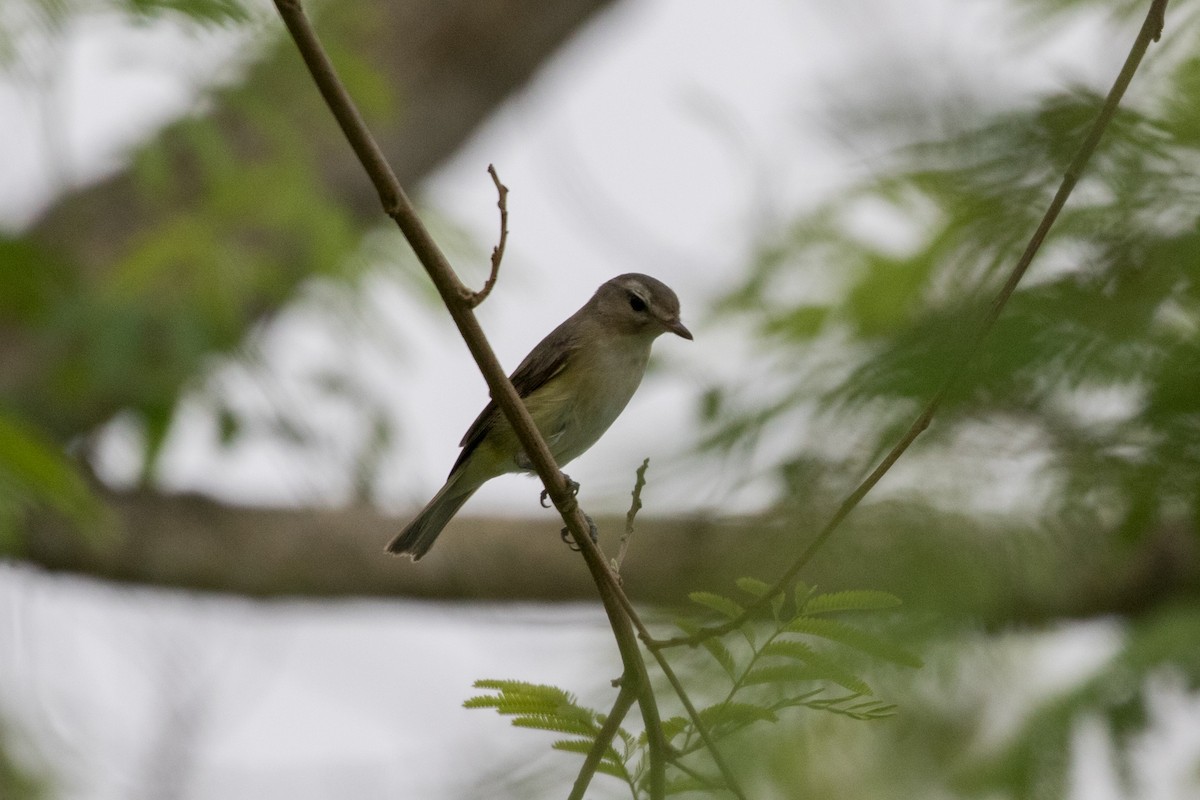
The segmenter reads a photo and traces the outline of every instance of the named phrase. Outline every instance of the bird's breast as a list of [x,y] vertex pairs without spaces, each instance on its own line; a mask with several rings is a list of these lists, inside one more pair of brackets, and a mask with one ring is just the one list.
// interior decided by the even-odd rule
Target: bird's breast
[[638,337],[621,337],[613,341],[597,342],[576,352],[567,367],[542,390],[527,398],[527,404],[558,463],[565,464],[591,447],[619,416],[640,384],[648,361],[651,343]]

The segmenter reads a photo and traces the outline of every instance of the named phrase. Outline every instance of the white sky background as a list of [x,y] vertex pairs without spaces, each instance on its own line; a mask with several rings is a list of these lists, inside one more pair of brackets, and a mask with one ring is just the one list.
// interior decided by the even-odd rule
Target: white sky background
[[[510,188],[511,236],[500,286],[478,313],[504,363],[511,366],[604,280],[625,270],[651,273],[677,289],[696,342],[663,337],[655,349],[666,368],[651,377],[607,437],[568,471],[584,484],[584,498],[619,506],[642,457],[651,456],[650,508],[750,507],[770,496],[769,486],[732,495],[718,474],[701,486],[669,478],[671,461],[686,451],[695,390],[746,368],[744,341],[705,323],[705,306],[742,265],[754,234],[875,164],[882,153],[846,148],[829,129],[825,111],[833,93],[895,81],[964,81],[1003,96],[1080,80],[1096,86],[1112,78],[1122,53],[1096,24],[1077,24],[1046,42],[1009,37],[1001,3],[945,0],[845,2],[660,0],[623,4],[588,29],[423,189],[426,200],[480,241],[479,279],[496,230],[495,195],[484,169],[493,162]],[[603,623],[590,611],[529,612],[512,625],[470,609],[454,611],[417,605],[273,606],[95,586],[0,569],[0,709],[14,714],[72,784],[66,798],[128,798],[146,786],[164,702],[185,702],[193,691],[205,708],[189,773],[194,798],[348,797],[330,787],[361,780],[360,797],[458,797],[474,778],[446,762],[448,752],[483,751],[486,770],[544,751],[544,736],[509,731],[494,715],[458,709],[474,677],[517,677],[587,689],[575,676],[607,644]],[[62,182],[78,181],[118,163],[122,150],[197,103],[195,89],[237,71],[226,60],[240,46],[226,35],[184,34],[157,26],[135,29],[104,20],[68,35],[54,102],[43,109],[65,124],[51,150],[29,96],[0,84],[0,219],[17,225]],[[395,393],[399,418],[412,420],[380,496],[397,511],[422,502],[435,490],[455,456],[454,446],[487,394],[444,314],[385,288],[377,293],[402,351],[391,362],[364,348],[372,386]],[[214,450],[203,413],[196,412],[175,430],[164,482],[250,502],[343,501],[347,490],[329,466],[269,447],[225,458]],[[267,348],[284,374],[331,355],[331,341],[320,320],[300,311],[286,319]],[[533,482],[505,477],[481,492],[467,510],[523,513],[537,494]],[[1113,645],[1103,636],[1060,644],[1070,663],[1088,663]],[[117,435],[107,456],[114,476],[130,466]],[[354,423],[332,409],[317,422],[329,434]],[[435,736],[414,737],[409,720],[437,720]],[[1183,725],[1161,708],[1169,731]]]

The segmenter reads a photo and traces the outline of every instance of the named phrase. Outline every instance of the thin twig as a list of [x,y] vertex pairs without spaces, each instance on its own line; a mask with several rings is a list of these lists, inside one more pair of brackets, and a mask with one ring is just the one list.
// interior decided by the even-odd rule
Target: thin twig
[[679,758],[676,758],[671,761],[675,767],[692,778],[699,784],[710,789],[715,788],[719,788],[720,784],[705,776],[696,770],[683,763]]
[[960,377],[1012,296],[1070,195],[1118,108],[1119,103],[1152,41],[1158,41],[1163,30],[1167,0],[1152,0],[1147,16],[1126,60],[1092,126],[1066,171],[1055,195],[1022,254],[994,299],[969,345],[950,370],[942,384],[906,432],[881,462],[844,501],[830,520],[769,590],[746,607],[742,614],[720,625],[702,629],[695,634],[664,639],[642,639],[654,653],[663,648],[685,645],[694,646],[709,638],[730,632],[741,626],[783,592],[851,512],[929,425],[951,387]]
[[[747,800],[731,770],[718,749],[715,741],[663,653],[658,648],[649,647],[650,651],[679,698],[709,751],[729,790],[740,800]],[[588,536],[584,541],[576,540],[586,558],[596,554],[610,579],[599,583],[603,597],[610,592],[613,600],[624,611],[625,617],[637,631],[637,637],[648,643],[654,641],[650,632],[621,586],[619,577],[608,567],[598,547]],[[667,743],[662,737],[662,730],[660,726],[653,730],[646,729],[652,754],[655,747],[661,748],[665,758]],[[651,757],[652,769],[655,762]],[[610,608],[606,601],[606,611]]]
[[623,676],[620,687],[612,708],[596,736],[577,777],[568,800],[583,800],[586,791],[600,763],[616,735],[624,719],[638,695],[638,689],[627,676]]
[[612,566],[613,571],[619,576],[621,566],[626,555],[628,546],[634,532],[634,524],[637,513],[642,507],[641,492],[645,485],[645,474],[648,468],[649,458],[645,458],[642,464],[636,471],[635,485],[632,491],[632,498],[630,508],[626,516],[625,530],[620,540],[617,556],[613,559]]
[[275,5],[322,95],[377,190],[386,213],[396,222],[435,286],[487,384],[494,400],[512,427],[522,447],[575,540],[596,583],[618,645],[627,676],[632,675],[639,687],[638,701],[648,735],[650,768],[649,791],[654,800],[664,797],[666,749],[657,705],[630,618],[626,616],[619,587],[604,557],[590,537],[590,526],[528,411],[509,380],[465,298],[465,288],[415,210],[336,72],[298,0],[274,0]]
[[[581,508],[576,505],[570,518],[560,509],[582,554],[596,584],[621,654],[624,667],[623,680],[635,680],[638,691],[638,701],[647,737],[650,796],[656,800],[665,796],[665,772],[668,748],[651,682],[638,643],[638,638],[645,627],[636,612],[629,614],[632,606],[620,586],[618,577],[610,570],[605,556],[590,535],[590,525]],[[633,633],[636,625],[639,634]]]
[[746,796],[740,787],[730,767],[717,748],[715,739],[702,719],[677,676],[660,649],[651,648],[651,652],[676,693],[709,751],[729,790],[740,800],[746,800]]
[[508,187],[501,182],[494,165],[489,164],[487,170],[492,179],[498,194],[497,206],[499,210],[500,228],[498,243],[493,249],[490,260],[491,266],[489,276],[481,290],[477,292],[468,292],[464,299],[470,308],[474,308],[481,304],[490,294],[496,283],[508,236],[508,210],[507,205]]

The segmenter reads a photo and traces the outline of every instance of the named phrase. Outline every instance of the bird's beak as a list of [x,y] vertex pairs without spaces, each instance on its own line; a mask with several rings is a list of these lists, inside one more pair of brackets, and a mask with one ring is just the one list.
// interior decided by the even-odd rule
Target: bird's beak
[[667,320],[663,323],[667,330],[687,340],[693,340],[693,335],[677,317]]

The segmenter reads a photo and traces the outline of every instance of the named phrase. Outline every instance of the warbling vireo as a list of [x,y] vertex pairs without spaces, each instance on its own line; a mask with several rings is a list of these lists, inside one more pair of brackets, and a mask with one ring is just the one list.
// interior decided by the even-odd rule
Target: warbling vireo
[[[559,466],[563,466],[590,448],[618,417],[641,382],[654,339],[668,331],[690,340],[693,334],[680,322],[678,297],[668,286],[649,276],[629,272],[605,282],[583,307],[561,324],[531,351],[510,377]],[[462,450],[441,490],[386,548],[392,553],[409,555],[416,561],[426,554],[448,521],[483,483],[502,474],[533,470],[507,420],[491,400],[460,440]]]

